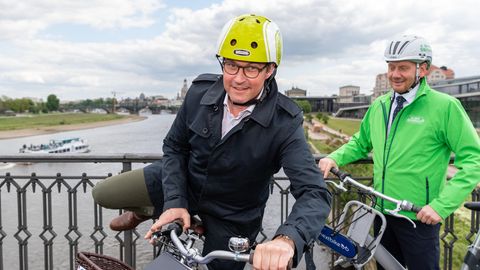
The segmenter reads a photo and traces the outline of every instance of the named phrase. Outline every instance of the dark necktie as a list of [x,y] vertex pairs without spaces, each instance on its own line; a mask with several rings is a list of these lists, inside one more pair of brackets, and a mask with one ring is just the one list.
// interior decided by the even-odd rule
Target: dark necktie
[[398,113],[403,107],[403,103],[406,101],[404,97],[400,96],[397,96],[396,99],[397,105],[394,111],[392,121],[393,122],[395,118]]

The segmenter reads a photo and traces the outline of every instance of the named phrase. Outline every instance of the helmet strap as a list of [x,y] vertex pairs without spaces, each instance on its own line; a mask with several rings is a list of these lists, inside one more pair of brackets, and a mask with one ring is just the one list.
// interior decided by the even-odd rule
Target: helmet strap
[[411,86],[408,91],[404,92],[406,93],[410,92],[413,88],[415,88],[420,81],[421,77],[420,79],[420,68],[419,70],[420,64],[418,63],[416,63],[415,79],[414,83]]

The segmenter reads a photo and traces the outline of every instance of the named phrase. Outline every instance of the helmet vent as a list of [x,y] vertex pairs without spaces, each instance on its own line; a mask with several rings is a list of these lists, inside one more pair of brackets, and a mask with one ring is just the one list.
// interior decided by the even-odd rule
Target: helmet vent
[[400,43],[400,41],[397,41],[395,44],[394,49],[393,47],[393,52],[391,53],[396,54],[396,50],[398,46]]
[[257,41],[256,43],[255,41],[251,43],[251,47],[254,49],[256,49],[258,46]]
[[231,47],[232,46],[235,46],[237,44],[237,40],[236,39],[232,39],[230,42]]
[[398,53],[401,54],[402,53],[404,48],[410,43],[410,41],[406,41],[400,48]]
[[262,24],[261,23],[257,18],[256,21],[258,24]]

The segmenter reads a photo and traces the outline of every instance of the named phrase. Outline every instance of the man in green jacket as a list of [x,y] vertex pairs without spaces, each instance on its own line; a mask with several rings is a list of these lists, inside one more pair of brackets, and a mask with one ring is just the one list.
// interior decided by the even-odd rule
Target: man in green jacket
[[[332,167],[341,166],[365,157],[373,151],[374,171],[374,189],[392,197],[410,201],[423,208],[417,214],[401,212],[415,221],[416,229],[406,220],[387,215],[387,228],[381,242],[397,260],[409,269],[439,269],[439,223],[458,208],[480,180],[480,145],[479,138],[467,114],[459,101],[453,97],[431,89],[427,83],[426,76],[432,61],[432,49],[425,39],[415,36],[400,36],[388,42],[385,52],[385,59],[388,65],[388,78],[393,90],[377,99],[370,107],[362,121],[359,132],[355,134],[349,142],[319,162],[319,166],[326,177]],[[450,181],[446,181],[447,168],[452,151],[455,155],[455,165],[458,171]],[[376,206],[381,210],[394,208],[393,204],[380,199]]]

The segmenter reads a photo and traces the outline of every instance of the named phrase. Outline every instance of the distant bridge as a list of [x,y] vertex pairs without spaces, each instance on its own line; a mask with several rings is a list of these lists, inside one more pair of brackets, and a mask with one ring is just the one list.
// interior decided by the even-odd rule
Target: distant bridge
[[[115,112],[123,111],[127,111],[131,114],[137,114],[141,111],[148,111],[154,114],[159,114],[165,112],[175,113],[179,111],[179,106],[170,106],[151,104],[147,105],[145,104],[120,104],[115,107]],[[79,104],[77,105],[72,105],[60,109],[61,111],[72,110],[78,110],[85,113],[98,112],[103,110],[106,113],[110,114],[114,111],[111,105],[107,106],[108,105],[95,105],[87,106]]]

